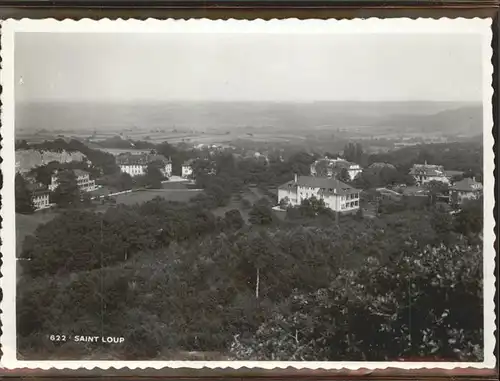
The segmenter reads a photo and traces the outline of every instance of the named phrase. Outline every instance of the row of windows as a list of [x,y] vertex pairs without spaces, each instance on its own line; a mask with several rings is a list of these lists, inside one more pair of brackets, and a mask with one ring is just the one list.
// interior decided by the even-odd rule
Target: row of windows
[[354,202],[345,203],[347,204],[342,204],[341,208],[344,209],[352,208],[360,206],[359,205],[359,201],[352,201]]

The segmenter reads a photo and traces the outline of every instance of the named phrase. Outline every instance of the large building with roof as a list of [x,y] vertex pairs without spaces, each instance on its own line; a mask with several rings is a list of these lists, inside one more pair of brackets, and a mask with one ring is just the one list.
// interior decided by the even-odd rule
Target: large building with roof
[[426,162],[423,164],[414,164],[409,173],[412,177],[413,176],[417,185],[423,185],[430,182],[435,181],[441,182],[446,184],[450,184],[450,178],[457,173],[456,171],[452,174],[445,171],[443,166],[439,165],[431,165]]
[[291,206],[296,206],[301,205],[302,201],[313,197],[323,200],[326,206],[332,210],[338,212],[352,212],[358,210],[360,206],[360,190],[352,187],[335,179],[331,178],[307,176],[301,176],[295,175],[294,179],[282,185],[278,189],[278,200],[281,204],[283,200]]
[[[72,169],[75,176],[79,190],[82,192],[88,192],[93,191],[97,189],[97,187],[94,180],[90,178],[90,174],[84,170],[76,169]],[[51,183],[48,187],[49,191],[54,191],[59,185],[58,176],[57,172],[52,175],[51,179]]]
[[475,178],[464,178],[464,179],[455,183],[450,189],[450,202],[453,204],[461,204],[466,201],[471,200],[479,199],[481,197],[483,189],[483,185],[475,180]]
[[172,173],[172,164],[171,160],[162,155],[154,154],[137,154],[125,153],[117,156],[116,159],[117,164],[123,173],[127,173],[131,176],[138,176],[145,175],[148,164],[155,162],[161,163],[161,167],[160,169],[162,173],[165,177],[171,177]]
[[50,192],[46,189],[36,189],[32,191],[32,200],[34,208],[35,211],[47,208],[51,207],[50,206]]

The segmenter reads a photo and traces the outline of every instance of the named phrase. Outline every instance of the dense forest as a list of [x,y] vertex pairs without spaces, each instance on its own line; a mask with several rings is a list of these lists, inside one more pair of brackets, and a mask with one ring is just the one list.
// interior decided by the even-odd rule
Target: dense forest
[[[217,359],[268,360],[369,360],[430,359],[456,361],[481,361],[483,357],[482,242],[482,200],[468,203],[455,215],[434,201],[412,206],[404,202],[381,203],[379,216],[373,219],[364,217],[363,212],[348,216],[335,214],[316,199],[306,200],[301,206],[287,209],[284,218],[277,218],[267,198],[248,205],[250,219],[246,222],[238,209],[227,211],[223,217],[216,217],[212,209],[229,204],[230,200],[252,184],[268,190],[291,179],[294,173],[309,174],[310,164],[319,156],[296,152],[284,160],[271,156],[268,162],[236,158],[231,154],[222,153],[195,162],[196,185],[206,191],[187,203],[173,203],[160,198],[138,205],[110,207],[103,213],[82,206],[66,210],[25,238],[21,254],[22,277],[18,284],[17,305],[18,354],[25,359],[65,358],[140,359],[179,359],[186,352],[198,351],[211,354]],[[124,344],[110,348],[97,343],[55,342],[48,339],[51,334],[124,336]],[[434,156],[440,154],[447,169],[456,169],[455,154],[431,147]],[[370,182],[399,181],[381,172],[370,172]],[[394,163],[394,173],[404,176],[396,152],[394,157],[372,159]],[[474,164],[475,150],[460,152]],[[407,154],[400,156],[406,166],[422,157],[410,159]],[[164,149],[175,155],[175,148],[165,145]],[[349,154],[364,155],[358,149]]]
[[[423,356],[459,360],[480,360],[482,344],[482,249],[476,238],[483,226],[463,227],[462,215],[452,216],[438,208],[385,214],[375,220],[343,216],[336,222],[332,216],[309,213],[288,217],[283,221],[255,217],[251,225],[246,225],[237,211],[228,212],[224,218],[215,218],[210,212],[198,207],[171,203],[159,199],[134,207],[113,207],[103,214],[78,211],[63,214],[37,230],[34,237],[27,238],[22,251],[24,275],[18,296],[19,352],[29,357],[45,357],[55,353],[78,357],[92,354],[92,346],[77,347],[75,343],[51,343],[45,336],[52,333],[125,336],[125,347],[112,350],[118,358],[157,358],[173,351],[214,351],[227,358],[299,360],[381,360]],[[462,213],[481,215],[481,206],[478,202]],[[253,206],[255,216],[262,215],[262,207]]]

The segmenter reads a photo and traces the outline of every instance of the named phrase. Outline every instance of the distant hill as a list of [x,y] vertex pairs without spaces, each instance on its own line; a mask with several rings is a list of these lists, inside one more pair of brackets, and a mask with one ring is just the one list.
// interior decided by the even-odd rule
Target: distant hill
[[394,115],[377,123],[378,126],[395,127],[399,127],[402,132],[409,132],[434,133],[439,132],[443,134],[456,135],[463,135],[472,136],[482,134],[483,124],[483,112],[481,104],[476,106],[468,106],[442,111],[429,115],[418,115],[412,114]]
[[[16,106],[16,129],[25,131],[48,130],[96,131],[101,132],[132,130],[149,131],[153,129],[190,129],[200,131],[233,131],[237,129],[250,129],[300,131],[311,131],[325,129],[345,129],[362,126],[368,127],[391,124],[398,127],[406,125],[412,128],[429,125],[429,121],[445,110],[468,108],[467,104],[447,102],[320,102],[298,103],[260,102],[166,102],[108,103],[21,103]],[[462,118],[451,115],[451,122],[444,115],[430,125],[446,124],[451,125]]]

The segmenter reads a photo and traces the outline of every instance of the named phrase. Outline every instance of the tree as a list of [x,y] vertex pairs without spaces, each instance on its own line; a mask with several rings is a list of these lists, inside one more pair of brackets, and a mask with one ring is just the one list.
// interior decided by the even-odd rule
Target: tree
[[432,205],[436,203],[438,196],[447,196],[449,191],[449,186],[445,183],[437,181],[430,181],[432,182],[428,182],[425,186],[428,191],[430,202]]
[[329,164],[327,160],[319,160],[315,165],[316,175],[319,177],[327,177],[328,175],[328,164]]
[[[254,332],[253,336],[233,341],[232,352],[235,358],[242,360],[301,360],[330,361],[334,360],[387,361],[405,358],[421,359],[426,358],[446,359],[450,361],[480,361],[482,357],[481,348],[483,344],[482,329],[482,256],[480,247],[461,244],[449,249],[443,245],[418,249],[409,243],[407,253],[402,254],[396,262],[383,264],[374,257],[368,257],[362,265],[353,270],[341,269],[329,286],[306,292],[295,291],[272,309],[269,317]],[[474,307],[463,313],[464,304]]]
[[53,200],[58,206],[65,207],[71,206],[80,203],[80,193],[77,182],[76,176],[72,170],[65,170],[56,174],[57,178],[58,185],[53,194]]
[[290,201],[288,197],[285,197],[280,200],[279,205],[281,209],[285,210],[289,207],[290,203]]
[[252,206],[251,202],[248,199],[244,198],[243,198],[240,203],[243,210],[247,210],[251,208]]
[[52,176],[56,169],[62,169],[61,163],[57,162],[51,162],[46,165],[38,166],[32,169],[30,172],[31,175],[34,175],[36,181],[46,186],[50,185]]
[[157,189],[163,188],[162,187],[162,181],[164,177],[160,169],[162,163],[158,162],[151,162],[153,163],[149,163],[146,169],[145,180],[146,186],[150,188]]
[[482,233],[483,229],[483,199],[481,198],[477,200],[472,200],[464,202],[461,211],[456,215],[455,230],[460,233],[468,237],[472,237]]
[[116,184],[117,188],[121,191],[125,190],[129,190],[133,188],[134,186],[134,181],[132,177],[127,173],[120,173],[118,180]]
[[447,210],[443,208],[435,207],[432,212],[431,221],[432,227],[438,236],[441,242],[445,242],[444,243],[449,245],[451,237],[450,235],[454,230],[454,222],[452,217]]
[[357,163],[361,163],[363,158],[363,149],[361,144],[359,143],[349,143],[345,145],[343,157],[348,161],[349,161]]
[[363,220],[364,216],[363,210],[361,209],[362,208],[358,209],[355,215],[355,218],[359,220]]
[[304,217],[314,217],[326,209],[327,209],[325,203],[323,199],[318,199],[314,196],[309,199],[304,199],[301,203],[299,209]]
[[338,179],[341,181],[345,182],[349,182],[351,179],[348,170],[346,168],[342,168],[340,171]]
[[31,148],[25,139],[21,140],[17,140],[16,138],[15,145],[15,150],[27,150]]
[[233,209],[225,213],[225,219],[224,217],[225,226],[226,226],[230,229],[232,229],[237,230],[242,228],[245,224],[240,212],[238,209]]
[[273,211],[269,205],[263,202],[256,202],[253,206],[249,213],[249,222],[254,225],[269,225],[273,223],[274,219]]
[[34,212],[34,207],[32,197],[32,193],[29,188],[28,184],[24,178],[21,174],[17,173],[15,177],[15,209],[17,213],[30,214]]

